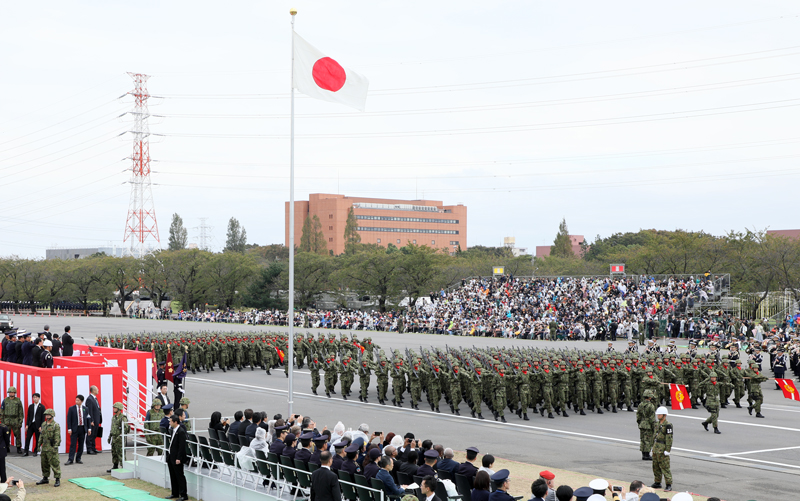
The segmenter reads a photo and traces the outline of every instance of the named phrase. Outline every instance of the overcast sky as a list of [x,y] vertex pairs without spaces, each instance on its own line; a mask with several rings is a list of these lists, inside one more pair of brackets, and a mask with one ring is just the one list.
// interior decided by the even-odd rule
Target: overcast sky
[[800,4],[790,1],[667,2],[455,2],[205,1],[127,2],[75,1],[6,2],[0,22],[0,255],[43,257],[47,247],[121,245],[129,200],[131,138],[130,97],[121,97],[134,86],[127,72],[148,73],[150,98],[154,195],[162,246],[166,246],[172,213],[182,215],[192,242],[199,242],[200,218],[208,218],[214,251],[224,247],[227,220],[235,216],[246,229],[251,244],[284,243],[284,201],[288,200],[290,25],[289,7],[297,8],[296,30],[312,45],[370,79],[366,113],[300,96],[296,99],[296,198],[322,192],[404,199],[424,198],[468,205],[468,245],[500,246],[504,236],[515,236],[520,247],[551,244],[562,216],[573,233],[593,237],[644,228],[702,230],[716,234],[743,228],[797,229],[796,191],[800,150]]

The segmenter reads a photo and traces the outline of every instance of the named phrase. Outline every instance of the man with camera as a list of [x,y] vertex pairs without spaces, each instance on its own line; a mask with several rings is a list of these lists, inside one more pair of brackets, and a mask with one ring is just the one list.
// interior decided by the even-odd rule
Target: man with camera
[[0,483],[0,501],[11,501],[11,497],[7,494],[5,494],[9,486],[16,486],[18,489],[17,493],[13,500],[14,501],[23,501],[26,495],[26,491],[22,480],[15,480],[14,477],[9,477],[7,483]]

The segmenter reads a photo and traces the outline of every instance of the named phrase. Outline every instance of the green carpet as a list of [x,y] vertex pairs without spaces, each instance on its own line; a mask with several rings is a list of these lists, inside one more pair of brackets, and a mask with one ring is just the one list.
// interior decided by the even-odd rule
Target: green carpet
[[113,481],[97,477],[89,477],[85,478],[79,478],[71,479],[68,481],[88,490],[93,490],[108,498],[123,501],[150,501],[159,500],[160,498],[152,496],[150,493],[139,489],[135,489],[127,487],[121,482]]

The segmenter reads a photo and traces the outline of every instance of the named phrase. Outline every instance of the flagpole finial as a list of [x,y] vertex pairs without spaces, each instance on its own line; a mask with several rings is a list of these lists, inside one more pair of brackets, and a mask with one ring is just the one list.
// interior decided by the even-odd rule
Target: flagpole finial
[[293,8],[291,9],[290,10],[290,15],[295,16],[297,14],[297,10]]

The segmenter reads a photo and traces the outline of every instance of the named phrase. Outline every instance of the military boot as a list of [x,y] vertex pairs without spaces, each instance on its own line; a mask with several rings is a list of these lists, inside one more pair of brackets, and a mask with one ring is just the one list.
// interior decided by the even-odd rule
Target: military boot
[[36,485],[45,485],[49,483],[48,477],[43,477],[40,481],[36,482]]

